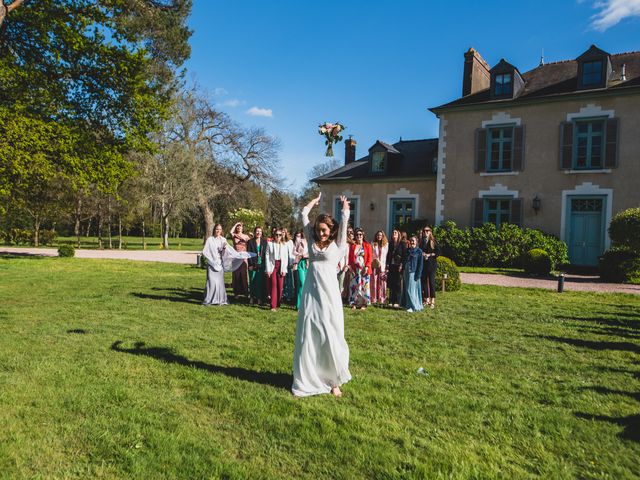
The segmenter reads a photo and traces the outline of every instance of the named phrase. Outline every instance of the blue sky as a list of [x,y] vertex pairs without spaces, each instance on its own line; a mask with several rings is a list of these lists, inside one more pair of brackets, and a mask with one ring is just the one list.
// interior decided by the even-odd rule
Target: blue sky
[[[575,58],[593,44],[611,53],[640,50],[640,0],[472,1],[367,0],[323,3],[299,0],[195,0],[190,25],[194,32],[191,42],[192,56],[187,65],[189,78],[196,81],[231,117],[244,125],[261,127],[281,140],[282,173],[290,190],[299,190],[307,180],[307,173],[315,165],[326,160],[323,138],[316,132],[318,124],[325,121],[341,121],[358,142],[357,157],[362,156],[377,139],[392,143],[400,139],[416,139],[438,137],[438,120],[426,109],[460,97],[462,84],[463,52],[474,46],[492,67],[503,57],[523,72],[537,66],[543,49],[546,62]],[[344,144],[334,148],[337,159],[344,159]]]

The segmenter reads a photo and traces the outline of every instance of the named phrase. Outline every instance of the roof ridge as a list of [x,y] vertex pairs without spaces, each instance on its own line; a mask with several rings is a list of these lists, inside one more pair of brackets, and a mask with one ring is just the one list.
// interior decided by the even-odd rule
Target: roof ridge
[[640,54],[640,51],[629,51],[627,52],[623,52],[619,53],[611,54],[611,56],[616,56],[632,54]]
[[412,140],[408,140],[402,139],[392,145],[395,145],[401,143],[415,142],[426,141],[437,141],[438,139],[436,136],[435,138],[417,139]]

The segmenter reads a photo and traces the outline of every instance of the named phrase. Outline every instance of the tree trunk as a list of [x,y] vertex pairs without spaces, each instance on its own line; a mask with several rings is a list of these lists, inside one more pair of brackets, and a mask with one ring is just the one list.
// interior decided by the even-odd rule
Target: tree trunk
[[205,202],[201,202],[201,208],[203,213],[205,228],[205,232],[204,240],[205,240],[213,235],[214,222],[213,213],[207,201],[203,201]]
[[74,214],[75,216],[74,233],[77,240],[77,244],[76,248],[80,248],[81,222],[80,219],[81,210],[82,202],[81,198],[78,196],[75,203],[75,210]]
[[87,237],[87,239],[90,235],[90,230],[92,222],[93,217],[90,217],[88,220],[87,225],[85,237]]
[[101,208],[99,206],[98,211],[98,222],[97,227],[98,245],[98,249],[103,249],[102,230],[102,225],[103,221]]
[[169,249],[169,243],[168,239],[169,235],[169,215],[167,211],[166,204],[164,199],[162,199],[161,206],[161,224],[162,244],[164,249]]
[[108,239],[109,249],[113,249],[112,239],[111,224],[111,199],[109,196],[107,206],[107,217],[108,235]]
[[146,244],[145,227],[145,220],[143,215],[142,220],[142,238],[143,250],[146,250],[147,246]]
[[39,246],[39,233],[41,221],[40,217],[36,214],[34,218],[34,246],[37,247]]
[[122,214],[118,213],[118,249],[122,249],[122,224],[121,215]]

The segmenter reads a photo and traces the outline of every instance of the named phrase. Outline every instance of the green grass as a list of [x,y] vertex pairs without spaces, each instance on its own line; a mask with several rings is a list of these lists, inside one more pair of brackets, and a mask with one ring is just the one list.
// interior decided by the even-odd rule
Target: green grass
[[525,273],[523,269],[512,268],[496,267],[478,267],[462,266],[458,266],[460,272],[467,273],[495,274],[500,274],[504,275],[513,274],[523,274]]
[[[202,238],[169,238],[169,247],[173,250],[202,250],[203,246],[203,242]],[[138,250],[142,250],[144,246],[142,237],[134,236],[123,236],[123,249]],[[97,249],[99,244],[97,237],[88,237],[80,236],[81,248],[86,249]],[[158,250],[162,249],[162,239],[159,237],[145,237],[146,249],[151,250]],[[75,247],[77,244],[77,237],[57,237],[51,246],[56,247],[63,244],[68,244]],[[112,244],[114,249],[118,249],[118,236],[112,236]],[[108,248],[108,238],[103,236],[103,247]]]
[[[0,257],[0,478],[190,478],[604,478],[619,479],[640,477],[640,296],[515,289],[464,285],[462,291],[440,295],[438,309],[415,314],[380,308],[345,313],[346,338],[350,346],[352,381],[344,386],[342,400],[327,395],[295,400],[289,392],[296,312],[286,308],[277,313],[243,304],[220,308],[200,306],[204,271],[190,266],[107,260]],[[429,376],[415,373],[422,366]]]

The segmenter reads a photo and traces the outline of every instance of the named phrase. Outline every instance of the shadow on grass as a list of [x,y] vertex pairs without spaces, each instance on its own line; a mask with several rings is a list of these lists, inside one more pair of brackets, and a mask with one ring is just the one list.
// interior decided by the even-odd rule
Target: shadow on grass
[[116,341],[111,345],[110,349],[117,352],[125,353],[150,357],[167,363],[180,365],[195,368],[213,373],[219,373],[235,379],[256,383],[282,389],[289,390],[293,382],[293,377],[288,374],[268,372],[259,372],[238,367],[227,367],[209,364],[201,361],[194,361],[173,352],[170,348],[162,347],[147,347],[144,342],[136,342],[133,348],[122,348],[122,341]]
[[185,303],[196,304],[202,304],[204,293],[203,289],[197,289],[171,288],[167,289],[157,288],[152,288],[152,290],[157,291],[165,292],[165,294],[150,294],[139,292],[133,292],[130,294],[140,299],[162,300]]
[[640,442],[640,414],[623,417],[616,417],[588,414],[580,412],[574,412],[575,416],[582,419],[589,420],[605,421],[623,427],[623,431],[619,435],[621,438],[637,442]]
[[[554,317],[560,320],[562,320],[585,322],[591,322],[599,325],[603,325],[611,327],[616,327],[631,330],[640,330],[640,317],[630,314],[615,314],[611,317],[600,316],[598,317],[583,317],[560,315]],[[628,317],[632,318],[631,320],[618,317]]]
[[640,346],[633,343],[627,342],[594,341],[581,339],[561,337],[549,336],[535,335],[529,337],[539,338],[543,339],[571,345],[578,347],[596,350],[603,350],[626,351],[636,353],[640,353]]
[[606,387],[596,386],[587,386],[585,387],[579,387],[579,390],[588,390],[596,392],[600,394],[607,395],[618,395],[627,396],[639,402],[640,402],[640,392],[632,392],[617,390],[610,389]]
[[73,334],[85,334],[89,333],[85,330],[83,329],[71,329],[66,331],[68,332],[66,333]]
[[640,331],[628,328],[622,327],[590,327],[586,328],[579,328],[578,330],[583,333],[586,333],[598,335],[614,336],[635,339],[640,339]]
[[12,253],[4,252],[0,252],[0,259],[7,260],[25,258],[34,259],[38,259],[55,258],[50,255],[36,254],[23,252],[10,252]]

